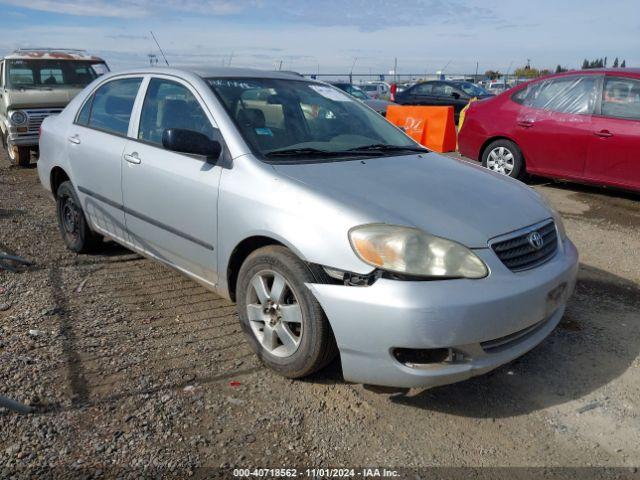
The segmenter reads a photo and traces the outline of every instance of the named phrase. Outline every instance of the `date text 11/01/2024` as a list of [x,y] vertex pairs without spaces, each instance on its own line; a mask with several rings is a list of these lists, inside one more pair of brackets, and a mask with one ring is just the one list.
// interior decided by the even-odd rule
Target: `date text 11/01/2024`
[[291,478],[299,477],[314,478],[347,478],[351,477],[372,478],[388,478],[397,477],[400,475],[398,471],[392,469],[380,468],[363,468],[359,469],[347,468],[308,468],[299,470],[294,468],[268,469],[263,468],[256,468],[252,469],[233,469],[233,476],[238,477]]

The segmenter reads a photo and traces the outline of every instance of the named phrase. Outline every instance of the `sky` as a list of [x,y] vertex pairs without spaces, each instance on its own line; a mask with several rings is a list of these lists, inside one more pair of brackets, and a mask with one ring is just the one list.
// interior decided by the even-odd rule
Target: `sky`
[[493,69],[504,73],[530,62],[533,67],[554,69],[557,64],[578,69],[584,58],[608,57],[610,65],[616,56],[626,60],[627,66],[640,67],[640,0],[512,0],[111,0],[0,0],[0,55],[21,47],[81,48],[105,58],[113,70],[138,67],[149,64],[148,53],[160,55],[149,32],[154,32],[171,66],[209,65],[293,70],[305,73],[333,73],[388,74],[397,58],[398,73],[428,74],[443,70],[447,73],[475,73]]

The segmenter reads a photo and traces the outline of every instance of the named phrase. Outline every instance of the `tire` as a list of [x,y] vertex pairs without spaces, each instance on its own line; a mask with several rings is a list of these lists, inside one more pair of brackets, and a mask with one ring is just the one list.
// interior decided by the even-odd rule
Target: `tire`
[[[337,356],[337,347],[328,321],[320,305],[305,284],[316,280],[309,267],[286,248],[280,245],[263,247],[251,253],[242,265],[238,276],[236,292],[237,309],[241,324],[252,348],[264,364],[281,375],[290,378],[298,378],[310,375],[330,363]],[[261,300],[255,285],[264,285]],[[286,322],[287,319],[299,320],[299,322]],[[284,284],[283,289],[273,287]],[[274,290],[283,292],[278,296]]]
[[8,150],[7,148],[9,158],[12,164],[19,167],[27,167],[30,165],[31,153],[31,149],[28,147],[22,147],[18,146],[14,147],[9,146]]
[[77,253],[87,253],[96,250],[100,243],[101,237],[93,232],[89,227],[74,188],[70,181],[64,181],[58,188],[56,194],[56,209],[58,224],[63,240],[67,248]]
[[524,178],[526,172],[524,160],[522,153],[518,146],[512,141],[504,139],[500,139],[492,142],[485,148],[482,154],[482,165],[492,171],[506,175],[516,179],[520,179]]

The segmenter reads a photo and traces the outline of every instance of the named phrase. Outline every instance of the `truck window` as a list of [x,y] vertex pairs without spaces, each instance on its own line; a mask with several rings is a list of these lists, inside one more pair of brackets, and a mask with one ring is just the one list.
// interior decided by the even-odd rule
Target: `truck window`
[[5,62],[8,73],[7,86],[11,88],[68,87],[83,87],[98,77],[104,63],[92,61],[78,60],[26,60],[9,60]]

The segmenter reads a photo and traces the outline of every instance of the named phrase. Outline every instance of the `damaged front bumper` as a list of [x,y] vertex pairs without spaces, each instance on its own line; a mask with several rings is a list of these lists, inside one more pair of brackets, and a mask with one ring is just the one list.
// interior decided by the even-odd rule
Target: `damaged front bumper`
[[490,249],[475,251],[491,269],[490,276],[479,280],[400,281],[381,278],[371,285],[364,287],[323,284],[308,285],[322,306],[330,322],[338,344],[345,380],[359,383],[400,387],[430,387],[452,383],[485,373],[520,356],[541,342],[558,324],[564,312],[566,303],[574,288],[578,266],[578,252],[568,239],[551,260],[532,270],[515,273],[506,268]]

